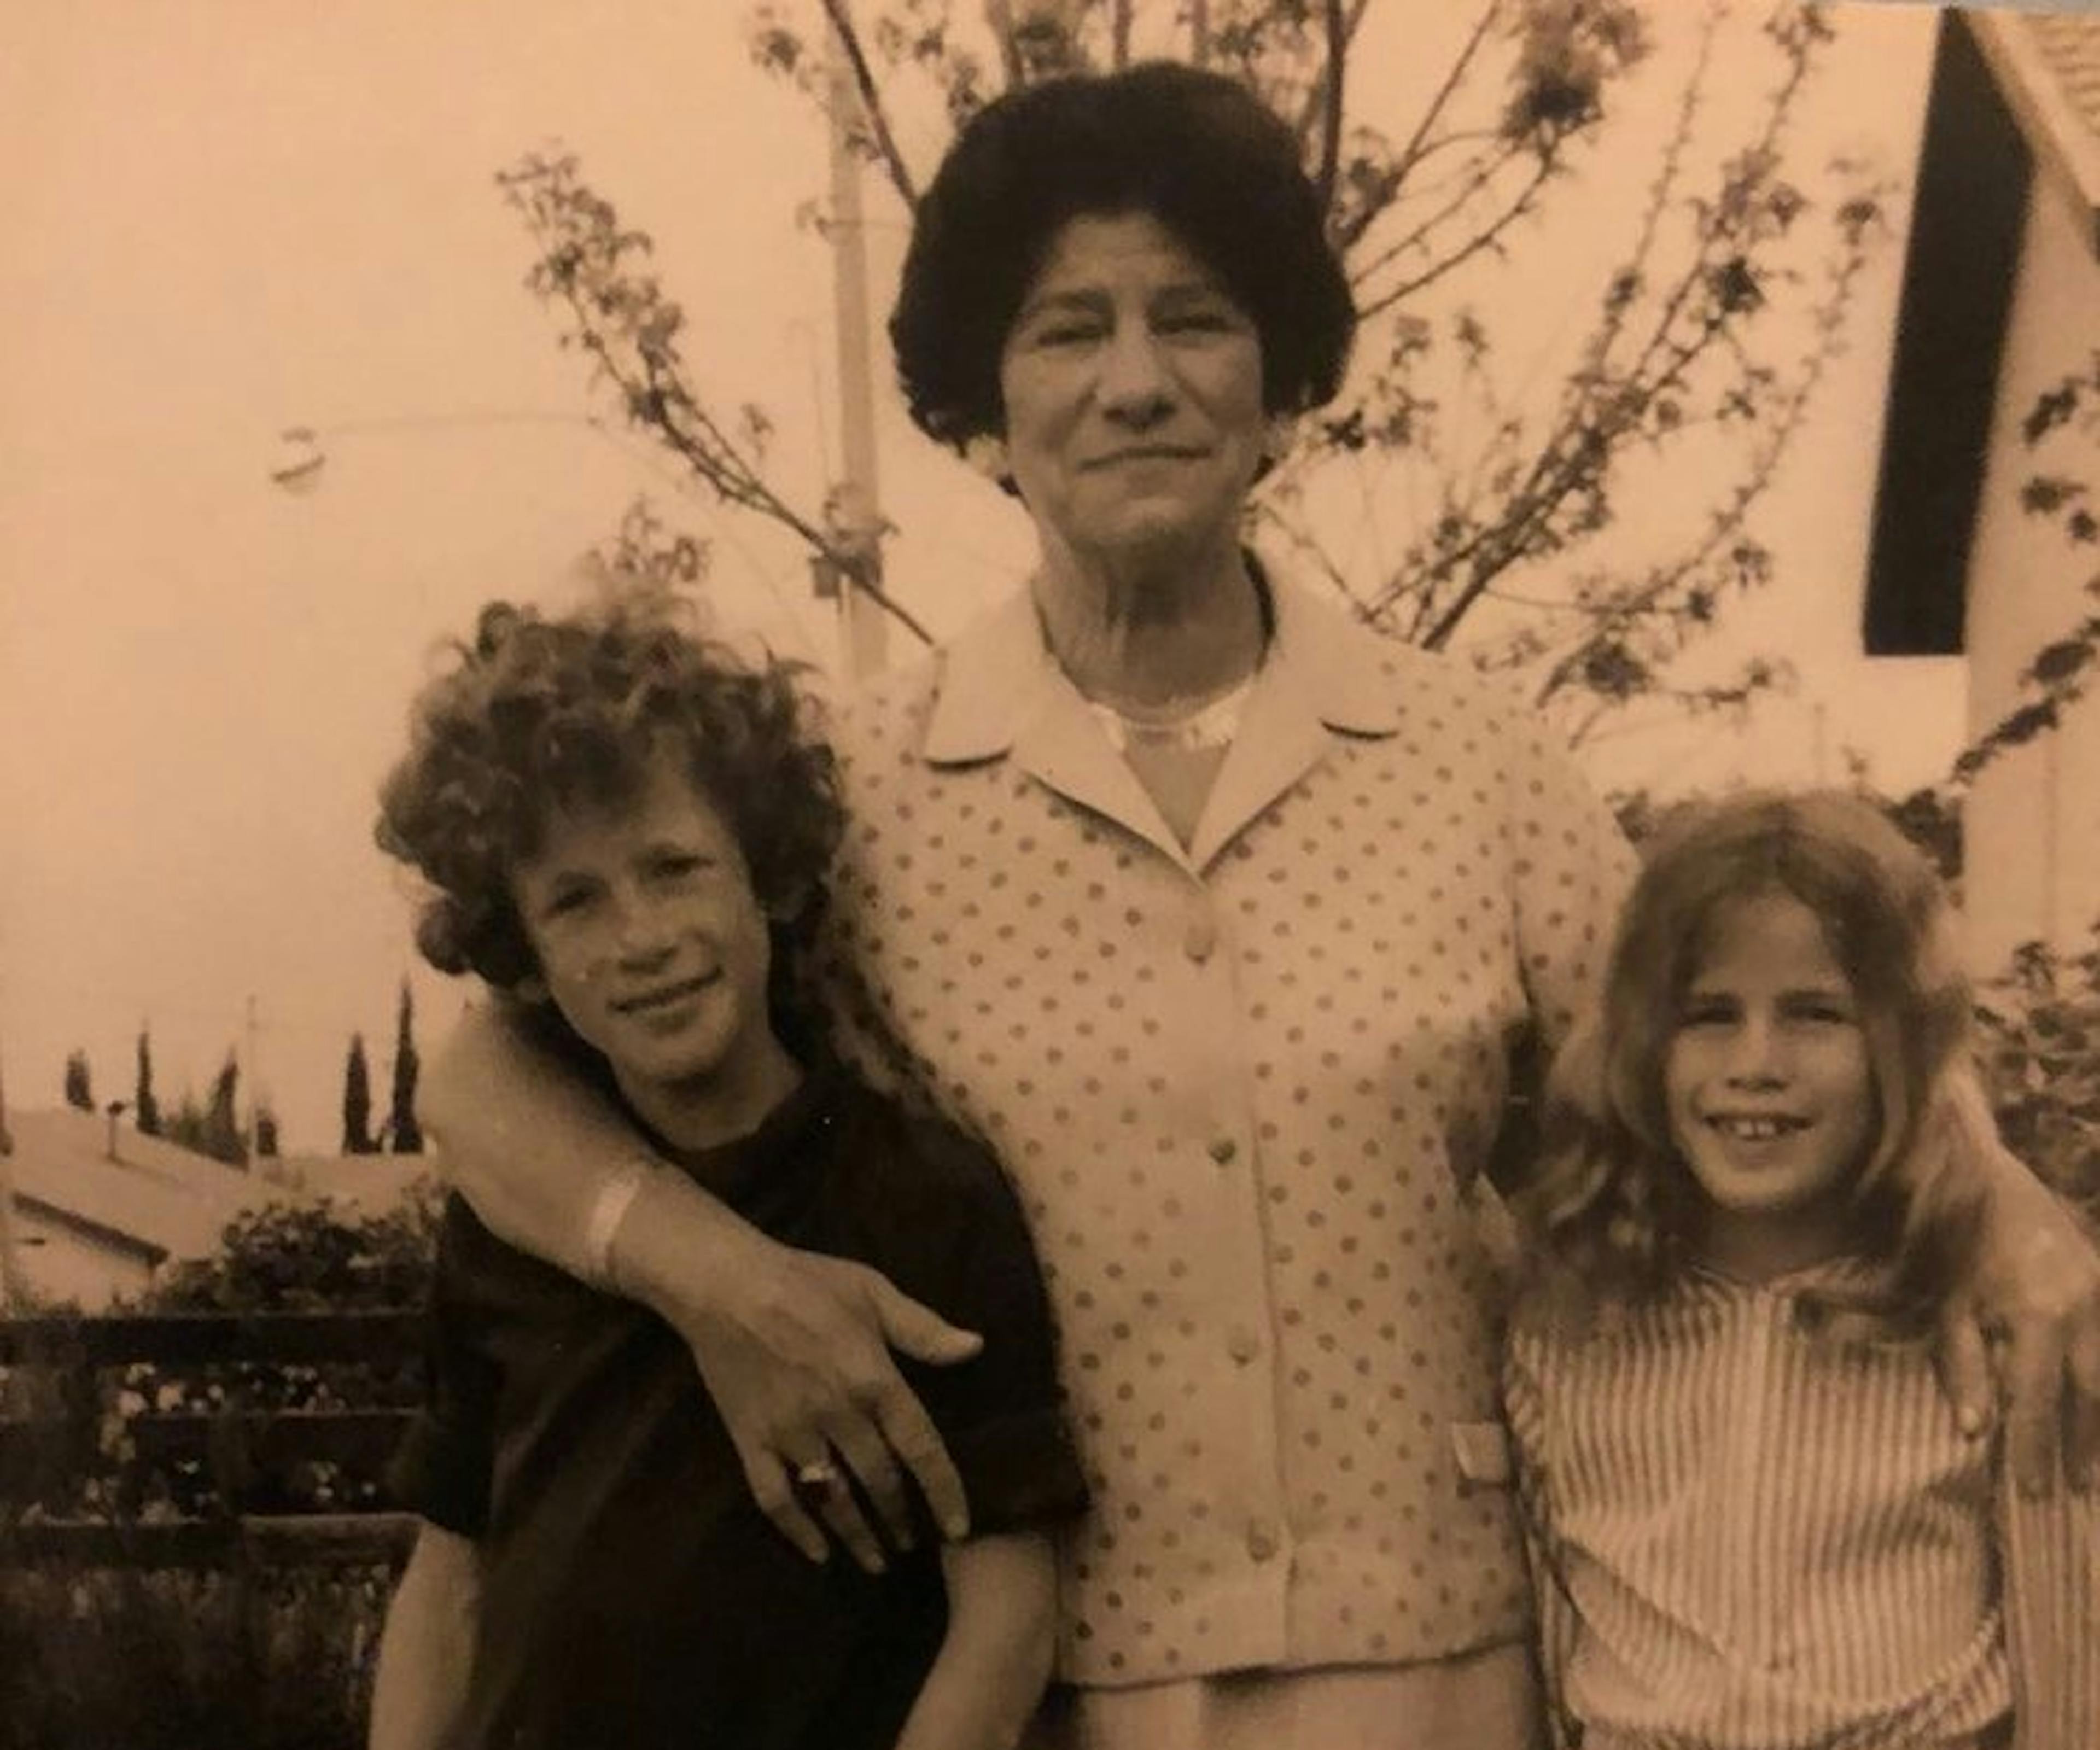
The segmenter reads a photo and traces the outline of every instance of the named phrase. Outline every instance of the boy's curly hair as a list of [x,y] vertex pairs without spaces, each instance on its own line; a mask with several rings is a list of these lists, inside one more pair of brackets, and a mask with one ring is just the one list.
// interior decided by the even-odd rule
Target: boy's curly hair
[[1664,1085],[1665,1062],[1683,999],[1725,910],[1762,894],[1787,894],[1816,915],[1857,996],[1874,1087],[1873,1138],[1852,1189],[1852,1232],[1872,1280],[1842,1306],[1910,1325],[1926,1321],[1972,1270],[1981,1195],[1974,1167],[1988,1117],[1961,1098],[1956,1073],[1970,1046],[1972,1003],[1957,958],[1943,890],[1928,864],[1869,801],[1838,791],[1762,792],[1681,807],[1658,831],[1622,912],[1596,1006],[1564,1046],[1546,1083],[1541,1166],[1518,1198],[1518,1211],[1564,1305],[1578,1314],[1662,1292],[1687,1263],[1699,1196],[1673,1137]]
[[685,759],[693,778],[739,841],[779,950],[798,943],[820,911],[825,875],[845,824],[833,754],[817,734],[816,708],[798,685],[801,667],[776,659],[754,665],[687,629],[674,597],[640,589],[609,593],[598,605],[554,619],[499,600],[482,608],[471,641],[454,646],[455,663],[425,688],[411,708],[411,748],[384,782],[374,835],[383,851],[418,870],[432,888],[415,933],[423,958],[446,973],[474,972],[497,990],[510,990],[537,971],[537,961],[511,897],[511,870],[537,850],[551,812],[580,800],[618,806],[638,794],[651,758],[667,746]]

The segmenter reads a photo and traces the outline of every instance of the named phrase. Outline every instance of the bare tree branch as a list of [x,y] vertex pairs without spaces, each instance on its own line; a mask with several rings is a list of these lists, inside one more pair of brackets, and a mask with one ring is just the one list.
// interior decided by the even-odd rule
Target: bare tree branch
[[933,641],[924,624],[882,588],[869,554],[794,507],[770,486],[759,465],[690,388],[676,339],[684,317],[650,276],[633,271],[629,262],[651,249],[646,235],[621,227],[613,207],[581,183],[575,157],[532,156],[497,179],[510,203],[523,216],[541,253],[529,283],[536,292],[566,308],[571,321],[563,342],[580,350],[618,395],[628,420],[673,451],[722,502],[756,513],[792,533],[924,643]]
[[[1498,249],[1504,233],[1535,209],[1538,195],[1555,172],[1555,163],[1542,157],[1503,210],[1482,225],[1476,233],[1449,254],[1436,258],[1419,273],[1357,303],[1360,318],[1372,317],[1414,296],[1476,256]],[[1364,270],[1365,279],[1410,248],[1424,241],[1431,228],[1470,201],[1474,190],[1469,187],[1444,210],[1383,253]]]
[[1345,250],[1357,243],[1397,193],[1418,160],[1438,121],[1462,84],[1467,73],[1482,48],[1500,10],[1494,0],[1489,1],[1423,112],[1408,140],[1393,160],[1374,196],[1366,201],[1360,215],[1336,228],[1336,247]]
[[823,0],[823,6],[839,47],[845,55],[858,99],[859,115],[875,152],[907,209],[915,208],[918,197],[915,183],[903,160],[889,124],[886,111],[845,0]]
[[1326,31],[1325,73],[1320,88],[1325,94],[1321,148],[1315,182],[1322,212],[1330,210],[1338,174],[1343,116],[1344,85],[1349,27],[1342,0],[1326,0],[1324,12]]
[[[1328,82],[1323,77],[1309,82],[1294,124],[1294,130],[1301,141],[1310,141],[1316,129],[1326,126],[1330,112],[1339,107],[1329,103],[1330,94]],[[1352,46],[1356,33],[1368,8],[1370,0],[1348,0],[1339,44],[1345,56]],[[1334,39],[1330,33],[1328,38],[1328,53],[1333,52]]]
[[[1710,5],[1702,27],[1693,69],[1681,88],[1670,134],[1665,143],[1661,166],[1650,182],[1630,259],[1636,267],[1651,259],[1670,199],[1678,185],[1693,135],[1694,125],[1705,87],[1721,14],[1719,5]],[[1601,356],[1618,330],[1616,320],[1611,320],[1599,330],[1600,346],[1591,348],[1593,356]]]
[[1017,89],[1024,81],[1025,73],[1017,42],[1010,0],[986,0],[986,17],[1000,55],[1003,81],[1006,90]]
[[[1605,368],[1611,345],[1622,332],[1637,279],[1622,272],[1582,368],[1569,381],[1559,418],[1524,478],[1506,500],[1504,513],[1437,558],[1428,571],[1431,584],[1464,573],[1466,580],[1425,623],[1423,641],[1435,648],[1446,642],[1495,575],[1546,536],[1552,518],[1573,495],[1601,491],[1610,456],[1623,435],[1635,429],[1657,395],[1685,381],[1692,366],[1726,336],[1733,315],[1757,302],[1754,282],[1745,280],[1735,293],[1744,303],[1713,305],[1717,282],[1726,290],[1743,271],[1737,246],[1753,223],[1755,203],[1775,157],[1776,143],[1806,76],[1807,54],[1797,46],[1785,77],[1769,96],[1761,130],[1718,196],[1705,206],[1692,258],[1662,298],[1631,363],[1615,372]],[[1813,392],[1832,342],[1826,312],[1801,395]],[[1685,340],[1670,337],[1695,293],[1710,301]],[[1855,269],[1841,274],[1835,296],[1840,306],[1848,298]],[[1798,421],[1796,416],[1782,422],[1781,444]],[[1754,461],[1749,477],[1754,482],[1765,465]],[[1643,248],[1653,244],[1652,227],[1643,231]]]
[[[1760,33],[1785,77],[1768,80],[1764,112],[1721,125],[1712,73],[1740,45],[1710,9],[1629,240],[1564,371],[1537,399],[1503,368],[1491,320],[1452,302],[1460,276],[1520,257],[1529,219],[1554,202],[1548,187],[1617,114],[1613,84],[1648,53],[1648,29],[1667,0],[1477,0],[1428,96],[1405,116],[1364,116],[1365,83],[1348,64],[1371,0],[823,0],[869,117],[862,141],[908,202],[915,192],[889,129],[923,78],[962,117],[1004,71],[1009,87],[1060,69],[1058,55],[1028,36],[1031,22],[1048,21],[1069,63],[1083,22],[1088,42],[1123,66],[1154,18],[1171,23],[1183,58],[1243,78],[1295,125],[1363,315],[1362,372],[1268,480],[1252,519],[1384,632],[1447,648],[1463,633],[1474,661],[1514,671],[1570,718],[1618,710],[1640,697],[1697,710],[1733,707],[1749,683],[1673,688],[1662,671],[1726,601],[1762,580],[1770,561],[1748,528],[1823,372],[1864,253],[1848,244],[1819,300],[1786,240],[1792,215],[1808,204],[1784,181],[1779,154],[1796,95],[1827,29],[1815,12],[1781,2]],[[767,496],[762,453],[747,427],[703,404],[660,322],[661,296],[619,245],[598,238],[598,278],[566,305],[578,346],[642,425],[727,500],[791,528],[810,551],[846,567],[856,556],[830,520]],[[1584,546],[1615,519],[1636,457],[1700,430],[1727,458],[1695,505],[1710,515],[1608,573],[1577,568]],[[1406,469],[1427,507],[1398,559],[1357,562],[1321,520],[1354,465],[1363,496],[1390,502],[1375,469]],[[811,0],[795,0],[809,23],[798,28],[769,6],[758,42],[764,65],[822,96]],[[1482,602],[1506,604],[1517,628],[1473,638]],[[1712,187],[1688,192],[1688,165],[1710,152],[1723,166]],[[951,21],[976,11],[995,42],[967,46]],[[1767,302],[1816,324],[1811,337],[1757,316]],[[1523,592],[1511,585],[1551,557],[1555,584]]]
[[[1580,395],[1576,410],[1542,448],[1527,478],[1511,498],[1508,512],[1432,567],[1432,575],[1452,576],[1463,566],[1467,580],[1436,617],[1421,641],[1432,649],[1443,647],[1495,576],[1515,559],[1529,552],[1554,514],[1568,498],[1599,479],[1614,446],[1631,425],[1640,403],[1630,390],[1599,398],[1593,387]],[[1671,349],[1668,366],[1656,375],[1661,381],[1680,380],[1683,372],[1711,342],[1715,329],[1710,324],[1692,341]],[[1642,362],[1663,347],[1674,301],[1644,347]],[[1639,383],[1637,376],[1621,381]]]

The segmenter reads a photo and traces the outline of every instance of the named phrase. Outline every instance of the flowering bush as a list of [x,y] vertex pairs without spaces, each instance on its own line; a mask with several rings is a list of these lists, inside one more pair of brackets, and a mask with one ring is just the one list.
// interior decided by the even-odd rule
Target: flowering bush
[[[119,1744],[133,1750],[219,1743],[348,1750],[362,1742],[373,1658],[395,1575],[386,1562],[147,1571],[9,1556],[0,1611],[0,1748]],[[379,1449],[356,1459],[301,1459],[265,1471],[248,1462],[240,1433],[253,1415],[412,1408],[421,1390],[415,1358],[395,1353],[325,1360],[127,1361],[100,1366],[66,1355],[64,1333],[56,1354],[0,1373],[11,1415],[71,1422],[73,1457],[33,1479],[19,1523],[85,1519],[120,1528],[248,1513],[345,1512],[384,1505]],[[179,1265],[126,1313],[262,1314],[417,1311],[426,1298],[439,1203],[424,1187],[395,1210],[370,1217],[332,1205],[274,1206],[240,1216],[212,1258]],[[169,1422],[188,1422],[185,1444],[168,1444]],[[194,1417],[206,1418],[207,1442],[198,1451]]]
[[1978,1011],[1983,1035],[1984,1063],[2001,1130],[2009,1148],[2081,1206],[2089,1218],[2100,1222],[2100,925],[2084,950],[2071,955],[2054,955],[2040,943],[2028,943],[2016,952],[2008,976],[1986,986]]
[[397,1206],[374,1216],[327,1199],[299,1205],[274,1204],[243,1212],[226,1228],[220,1250],[209,1259],[179,1263],[139,1301],[139,1311],[251,1312],[344,1311],[421,1306],[427,1292],[442,1196],[432,1179],[419,1179]]

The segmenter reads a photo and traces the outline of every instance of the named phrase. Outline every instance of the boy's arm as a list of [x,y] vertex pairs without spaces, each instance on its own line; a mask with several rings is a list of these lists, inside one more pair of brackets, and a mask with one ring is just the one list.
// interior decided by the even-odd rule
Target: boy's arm
[[370,1750],[443,1750],[458,1722],[469,1690],[481,1591],[479,1548],[470,1539],[426,1521],[390,1606],[378,1651],[368,1739]]
[[[908,1546],[913,1520],[904,1475],[912,1476],[943,1531],[957,1536],[968,1524],[963,1490],[939,1435],[893,1362],[891,1348],[934,1364],[964,1360],[982,1347],[978,1338],[950,1326],[863,1265],[787,1248],[765,1236],[687,1178],[656,1162],[629,1124],[495,1005],[469,1012],[426,1069],[418,1105],[448,1177],[492,1230],[515,1246],[650,1306],[682,1334],[730,1433],[755,1498],[773,1523],[813,1560],[825,1558],[826,1534],[791,1484],[797,1467],[837,1457],[875,1503],[894,1543]],[[832,1488],[823,1497],[823,1521],[866,1567],[880,1567],[880,1549],[849,1489]]]
[[949,1624],[942,1648],[911,1713],[896,1750],[1013,1750],[1034,1713],[1050,1676],[1053,1658],[1057,1598],[1054,1559],[1049,1539],[1039,1532],[1016,1532],[980,1537],[943,1547],[942,1559],[948,1597]]

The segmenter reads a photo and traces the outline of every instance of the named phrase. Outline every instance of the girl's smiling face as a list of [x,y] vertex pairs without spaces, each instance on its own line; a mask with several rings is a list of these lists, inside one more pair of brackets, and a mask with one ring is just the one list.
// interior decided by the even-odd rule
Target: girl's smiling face
[[1664,1060],[1664,1085],[1672,1139],[1704,1198],[1701,1252],[1729,1274],[1758,1281],[1822,1261],[1845,1250],[1851,1193],[1875,1139],[1878,1113],[1873,1071],[1857,995],[1814,911],[1784,891],[1774,890],[1731,902],[1713,919],[1704,954],[1680,1002]]

